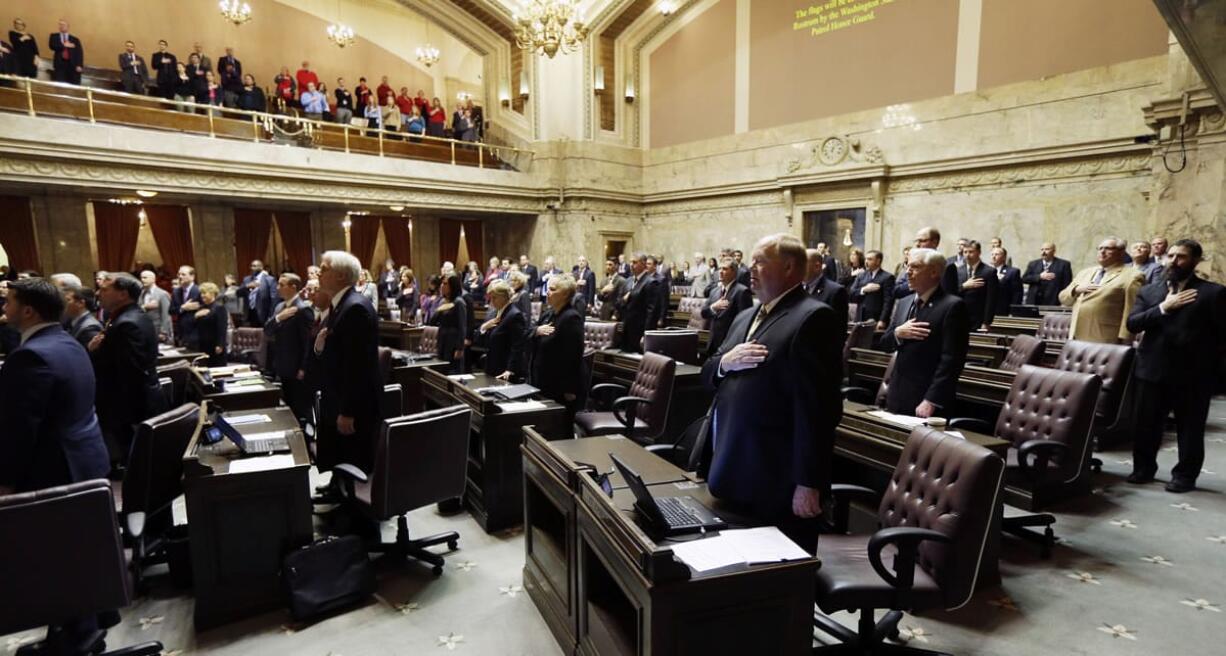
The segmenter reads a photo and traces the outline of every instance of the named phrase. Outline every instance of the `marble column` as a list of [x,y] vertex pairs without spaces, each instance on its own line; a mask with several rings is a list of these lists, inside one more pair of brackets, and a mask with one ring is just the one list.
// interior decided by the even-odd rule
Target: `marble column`
[[87,199],[82,197],[61,195],[32,196],[32,208],[40,261],[40,267],[45,275],[63,272],[77,274],[83,282],[92,285],[92,277],[97,261],[96,240],[93,234],[92,216]]
[[240,280],[245,271],[239,271],[233,240],[234,236],[234,215],[231,207],[211,204],[194,204],[189,207],[193,240],[193,252],[198,282],[211,281],[224,288],[224,277],[227,273],[236,275]]

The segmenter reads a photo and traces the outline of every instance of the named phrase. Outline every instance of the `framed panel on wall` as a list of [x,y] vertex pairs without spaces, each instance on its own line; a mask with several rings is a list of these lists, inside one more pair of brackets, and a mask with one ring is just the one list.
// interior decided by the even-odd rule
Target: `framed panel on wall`
[[829,248],[830,252],[839,262],[846,263],[852,248],[865,249],[866,208],[862,206],[839,209],[827,209],[803,212],[804,241],[807,248],[814,248],[820,243],[825,243]]

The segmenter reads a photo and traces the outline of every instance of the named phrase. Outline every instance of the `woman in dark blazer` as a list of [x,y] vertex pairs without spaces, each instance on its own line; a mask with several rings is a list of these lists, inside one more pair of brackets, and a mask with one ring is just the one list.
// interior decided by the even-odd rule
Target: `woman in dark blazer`
[[468,310],[467,305],[461,296],[461,283],[458,274],[452,273],[442,278],[440,290],[440,301],[428,323],[439,328],[437,340],[437,357],[452,364],[447,373],[456,374],[465,373],[464,361],[465,341],[468,331]]
[[406,269],[401,273],[399,287],[394,301],[400,310],[401,320],[405,322],[413,322],[419,303],[419,291],[412,269]]
[[217,285],[211,282],[206,282],[200,285],[202,308],[195,313],[196,325],[200,350],[208,356],[208,366],[226,366],[226,357],[227,335],[229,324],[229,314],[223,303],[216,302],[220,295],[220,290]]
[[504,380],[522,380],[526,373],[525,359],[528,336],[528,319],[511,301],[512,293],[510,286],[504,281],[494,281],[487,290],[487,298],[495,312],[494,317],[482,323],[476,334],[476,341],[487,349],[484,369],[486,373]]
[[518,307],[530,324],[532,321],[532,304],[531,297],[527,289],[528,277],[526,274],[520,271],[513,271],[508,275],[508,280],[512,293],[511,302]]
[[9,32],[9,41],[12,46],[13,68],[15,74],[29,78],[36,78],[38,70],[36,62],[39,52],[36,38],[27,31],[25,22],[18,17],[13,23],[14,29]]
[[582,369],[584,346],[584,319],[571,303],[576,289],[575,279],[568,274],[552,275],[547,285],[546,301],[549,309],[543,311],[531,337],[533,351],[531,384],[540,389],[543,395],[566,406],[572,418],[585,391],[582,387],[586,377]]

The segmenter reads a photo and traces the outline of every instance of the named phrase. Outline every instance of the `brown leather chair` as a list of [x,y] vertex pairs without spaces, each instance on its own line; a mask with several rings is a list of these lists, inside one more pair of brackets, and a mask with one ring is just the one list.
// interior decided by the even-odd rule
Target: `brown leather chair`
[[433,354],[437,353],[438,339],[438,326],[424,326],[421,333],[417,350],[420,353],[429,354]]
[[263,329],[252,327],[239,327],[234,330],[230,348],[231,358],[241,362],[251,364],[262,370],[266,368],[267,362],[267,350],[266,337]]
[[575,424],[581,437],[620,434],[644,444],[650,444],[663,433],[666,427],[673,389],[676,363],[671,358],[655,353],[644,353],[641,360],[633,383],[629,389],[615,383],[602,383],[591,388],[590,397],[597,399],[615,394],[621,395],[611,404],[609,411],[590,410],[576,413]]
[[1052,313],[1043,315],[1042,322],[1035,335],[1039,339],[1049,341],[1068,341],[1071,328],[1071,313]]
[[385,384],[380,400],[380,408],[381,418],[386,419],[403,416],[403,391],[401,383]]
[[584,337],[585,347],[594,350],[602,350],[616,347],[618,340],[618,323],[609,321],[585,320],[584,325]]
[[143,571],[153,565],[166,562],[166,539],[173,526],[172,503],[183,492],[182,479],[183,475],[182,458],[188,444],[201,423],[200,407],[193,403],[187,403],[137,424],[121,488],[119,513],[127,544],[131,547],[131,563],[133,578],[138,590],[143,590]]
[[[127,606],[133,595],[110,486],[106,480],[99,479],[25,493],[0,496],[0,534],[7,537],[0,541],[0,579],[3,583],[0,599],[0,636],[44,626],[57,626],[76,618],[112,611]],[[105,649],[105,628],[80,644],[68,645],[62,633],[53,634],[40,653],[92,653],[92,648]],[[155,641],[108,653],[151,656],[161,653],[162,645]]]
[[1008,371],[1016,371],[1023,365],[1039,365],[1045,353],[1045,344],[1043,340],[1029,335],[1020,334],[1014,336],[1007,352],[1000,365],[1000,369]]
[[192,378],[191,363],[185,360],[181,360],[173,363],[156,367],[159,378],[163,377],[170,378],[172,382],[171,402],[166,407],[176,407],[186,402],[186,394],[189,382]]
[[695,298],[686,296],[681,298],[678,305],[678,314],[686,318],[686,328],[693,330],[708,330],[710,322],[702,317],[701,311],[706,299],[702,298]]
[[[1018,370],[993,429],[984,422],[973,419],[955,419],[949,422],[950,429],[961,427],[983,433],[990,433],[1011,443],[1006,472],[1006,487],[1020,492],[1009,496],[1027,499],[1025,509],[1033,513],[1057,501],[1088,492],[1090,433],[1102,380],[1096,375],[1024,365]],[[1047,558],[1055,541],[1051,527],[1056,518],[1048,513],[1005,515],[1002,524],[1003,530],[1040,544],[1040,556]],[[1044,527],[1043,535],[1030,531],[1031,527]]]
[[670,295],[676,296],[679,295],[682,299],[689,298],[692,291],[692,285],[673,285],[670,289]]
[[[817,648],[814,652],[934,654],[907,646],[880,644],[885,637],[897,638],[897,626],[905,610],[956,609],[966,604],[973,595],[1001,491],[1004,462],[987,449],[925,426],[913,428],[878,507],[879,529],[871,535],[822,535],[817,552],[823,563],[817,575],[815,623],[818,629],[841,640],[844,644]],[[854,497],[876,496],[870,489],[836,484],[832,489],[839,515],[846,516],[847,503]],[[858,632],[850,630],[827,614],[843,610],[860,612]],[[879,622],[874,622],[874,609],[890,609]]]
[[852,323],[848,332],[843,351],[843,365],[844,371],[847,371],[848,364],[853,348],[870,348],[874,337],[876,322],[871,320],[862,322]]
[[683,363],[696,364],[698,360],[698,331],[680,330],[647,330],[644,335],[644,351],[661,354]]
[[1095,423],[1094,434],[1101,442],[1102,436],[1119,430],[1130,418],[1128,399],[1130,399],[1132,371],[1136,351],[1129,345],[1106,344],[1073,340],[1065,343],[1053,368],[1061,370],[1095,374],[1103,381],[1095,410]]
[[[394,543],[372,542],[368,550],[400,558],[410,557],[431,564],[434,575],[441,574],[445,562],[442,555],[429,551],[427,547],[446,543],[453,552],[458,547],[459,534],[452,532],[410,540],[406,514],[412,510],[461,497],[465,492],[471,412],[467,406],[460,405],[384,420],[376,443],[374,464],[371,472],[364,472],[351,464],[340,464],[333,471],[345,481],[344,503],[375,524],[393,518],[397,520],[397,535]],[[377,538],[379,531],[373,529],[372,534]]]
[[380,378],[383,384],[389,383],[391,379],[391,373],[393,362],[393,349],[381,346],[377,348],[378,358],[378,365],[380,373]]
[[892,353],[876,392],[864,387],[852,386],[843,387],[841,391],[844,399],[868,405],[874,405],[878,407],[885,407],[888,390],[898,353]]

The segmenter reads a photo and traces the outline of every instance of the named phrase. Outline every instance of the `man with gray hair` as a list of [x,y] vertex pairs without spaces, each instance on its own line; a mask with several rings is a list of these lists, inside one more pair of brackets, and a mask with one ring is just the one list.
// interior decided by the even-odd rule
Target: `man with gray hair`
[[140,272],[140,279],[142,290],[138,302],[141,308],[151,320],[158,335],[159,342],[167,343],[173,343],[173,329],[170,317],[170,310],[171,300],[170,295],[156,284],[156,272],[149,270]]
[[75,274],[71,273],[55,273],[50,276],[50,281],[62,292],[72,287],[82,287],[81,279]]
[[356,257],[344,251],[327,251],[320,258],[319,290],[331,298],[330,309],[326,310],[312,349],[317,359],[321,391],[317,441],[317,467],[324,472],[342,463],[353,464],[366,473],[371,471],[374,443],[380,417],[378,403],[382,386],[379,370],[377,345],[378,317],[369,299],[354,290],[362,266]]
[[889,325],[880,343],[884,350],[897,352],[886,400],[886,409],[893,413],[927,418],[936,415],[946,415],[952,410],[958,378],[965,364],[970,330],[970,320],[967,306],[961,298],[943,291],[940,283],[946,267],[946,259],[938,252],[929,248],[918,247],[911,250],[907,267],[908,282],[914,293],[898,301]]
[[1097,251],[1097,265],[1081,270],[1060,294],[1059,299],[1063,305],[1072,307],[1069,339],[1101,343],[1131,343],[1132,335],[1127,328],[1126,321],[1139,291],[1144,284],[1144,276],[1139,271],[1125,267],[1124,256],[1127,243],[1118,237],[1109,237],[1101,242]]

